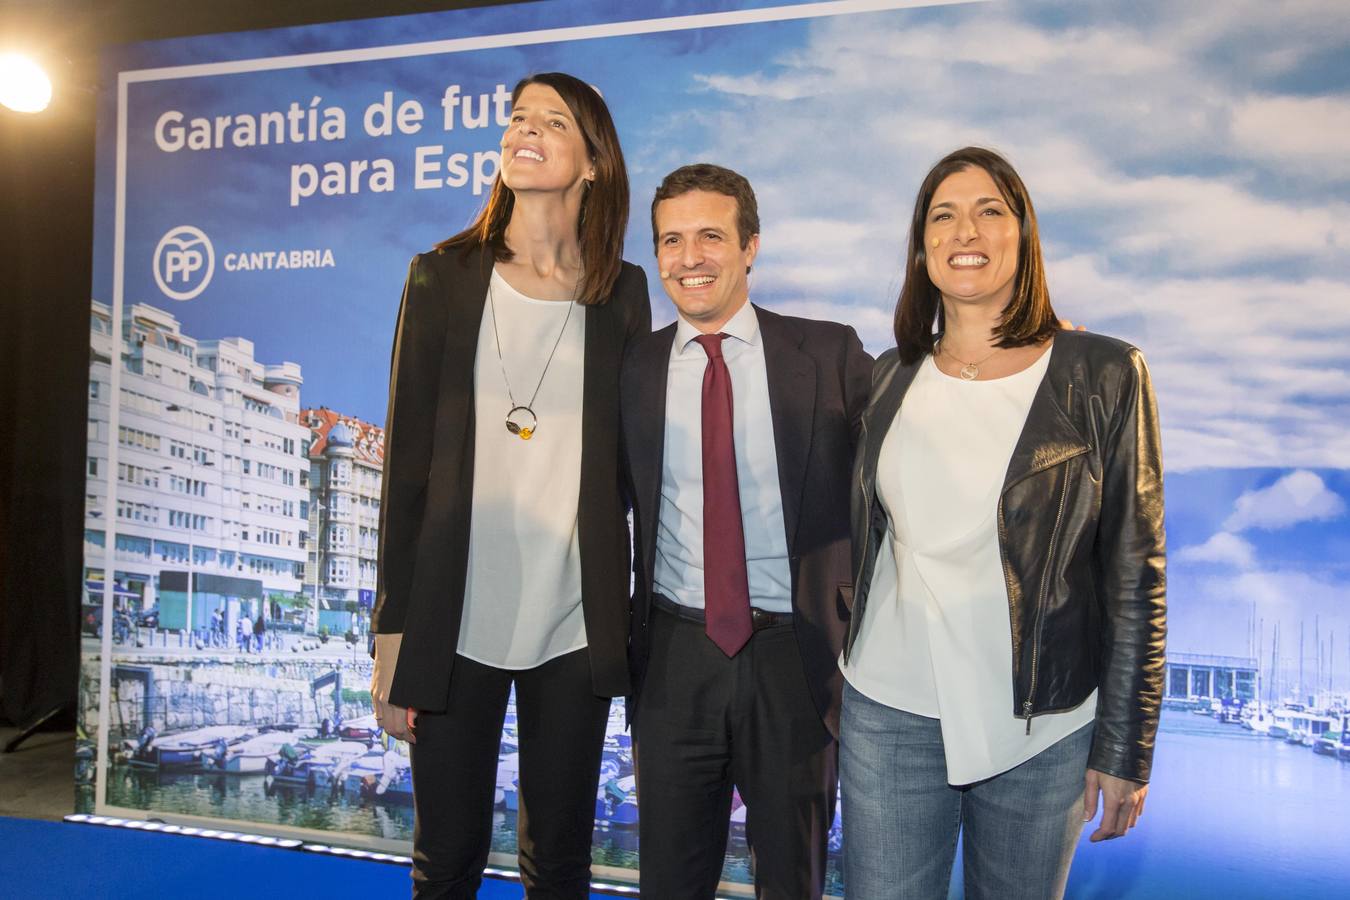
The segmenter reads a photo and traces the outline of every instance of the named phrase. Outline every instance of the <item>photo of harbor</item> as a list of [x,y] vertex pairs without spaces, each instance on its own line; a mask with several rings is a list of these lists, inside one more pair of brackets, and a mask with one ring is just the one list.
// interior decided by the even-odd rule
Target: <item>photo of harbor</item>
[[[279,655],[272,659],[198,659],[189,666],[123,656],[115,658],[107,805],[157,816],[186,816],[344,833],[406,843],[412,836],[411,776],[406,746],[382,734],[369,711],[369,659],[356,656],[298,662]],[[1168,660],[1168,684],[1189,692],[1173,691],[1165,701],[1148,816],[1128,841],[1086,846],[1081,851],[1070,883],[1087,890],[1119,856],[1138,857],[1141,870],[1160,881],[1197,876],[1176,847],[1197,842],[1210,825],[1225,835],[1228,856],[1239,854],[1244,862],[1206,877],[1240,881],[1244,868],[1277,869],[1301,858],[1293,883],[1331,886],[1344,877],[1338,828],[1322,826],[1320,811],[1350,801],[1350,708],[1343,697],[1324,696],[1325,707],[1288,700],[1273,706],[1243,694],[1262,681],[1260,669],[1245,669],[1241,658],[1176,655]],[[593,860],[599,866],[634,869],[639,851],[631,743],[618,702],[612,707],[597,790]],[[493,822],[493,851],[510,856],[516,852],[517,737],[512,699],[502,733]],[[724,875],[729,883],[751,883],[744,827],[745,807],[735,798]],[[88,803],[93,742],[84,742],[77,765]],[[837,818],[831,841],[830,890],[842,891],[838,873],[839,827]],[[98,678],[94,655],[84,681],[95,688]],[[1134,887],[1147,897],[1148,880]]]
[[[411,841],[413,823],[411,771],[407,745],[382,733],[370,712],[368,657],[297,661],[279,655],[270,660],[196,659],[191,663],[118,656],[112,667],[107,804],[121,809],[348,833],[401,842]],[[596,865],[630,869],[636,868],[638,809],[631,742],[621,701],[612,705],[596,792],[594,858]],[[516,851],[516,815],[518,808],[518,746],[513,695],[507,709],[499,755],[493,822],[493,851],[513,856]],[[728,845],[727,880],[749,883],[744,806],[735,797]],[[83,741],[76,779],[88,785],[92,778],[93,743]],[[98,689],[97,656],[90,657],[84,683],[90,691]],[[830,839],[837,850],[840,831],[837,820]]]
[[1160,897],[1231,897],[1341,896],[1350,882],[1345,856],[1346,830],[1338,811],[1350,800],[1350,764],[1298,742],[1264,734],[1202,712],[1171,708],[1163,710],[1145,815],[1125,839],[1090,845],[1085,829],[1070,877],[1068,896],[1149,898]]

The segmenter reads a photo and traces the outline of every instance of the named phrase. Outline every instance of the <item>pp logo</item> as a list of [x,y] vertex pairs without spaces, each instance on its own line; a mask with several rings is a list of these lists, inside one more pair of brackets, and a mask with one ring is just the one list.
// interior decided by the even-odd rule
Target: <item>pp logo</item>
[[163,293],[171,299],[182,301],[193,299],[204,291],[212,278],[214,267],[214,251],[208,238],[200,229],[190,226],[178,226],[166,233],[156,247],[153,263],[155,280]]

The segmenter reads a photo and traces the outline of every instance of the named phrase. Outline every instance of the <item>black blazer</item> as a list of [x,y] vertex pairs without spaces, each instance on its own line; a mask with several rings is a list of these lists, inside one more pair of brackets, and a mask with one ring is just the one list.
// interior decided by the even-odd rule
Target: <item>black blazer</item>
[[[872,363],[852,328],[835,323],[779,315],[755,306],[763,341],[790,568],[795,632],[807,681],[820,714],[831,732],[837,736],[841,677],[837,665],[846,632],[852,596],[849,523],[849,480],[861,416],[867,401]],[[647,637],[661,492],[668,366],[676,329],[674,324],[636,342],[624,363],[621,394],[625,462],[633,498],[635,576],[630,654],[635,681],[629,718],[637,715],[649,647]]]
[[[392,704],[436,712],[445,709],[462,616],[467,568],[475,447],[474,370],[477,343],[493,261],[490,251],[438,251],[414,256],[404,290],[392,354],[380,519],[378,585],[371,630],[404,635],[390,694]],[[627,343],[650,332],[650,310],[645,273],[625,262],[608,302],[586,307],[583,394],[583,438],[578,529],[584,616],[596,695],[621,697],[631,689],[627,667],[629,537],[619,471],[618,373]]]

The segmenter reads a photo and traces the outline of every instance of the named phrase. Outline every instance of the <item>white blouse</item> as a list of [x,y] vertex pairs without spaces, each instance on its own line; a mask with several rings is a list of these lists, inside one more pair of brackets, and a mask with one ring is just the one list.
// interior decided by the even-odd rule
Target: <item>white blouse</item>
[[862,628],[844,675],[856,690],[881,704],[941,721],[949,784],[961,785],[983,780],[1015,767],[1090,722],[1095,718],[1096,692],[1074,710],[1037,716],[1030,733],[1014,712],[1010,610],[997,535],[997,506],[1007,467],[1049,363],[1052,347],[1026,370],[997,380],[967,381],[941,373],[931,356],[923,361],[881,446],[877,474],[877,495],[891,523],[876,564]]
[[[474,471],[466,590],[457,653],[485,664],[508,669],[527,669],[588,645],[582,607],[578,523],[581,462],[585,308],[567,302],[532,299],[518,292],[494,270],[490,281],[503,360],[499,362],[493,328],[494,306],[486,297],[474,368],[475,416]],[[563,332],[532,407],[538,418],[537,431],[526,441],[506,430],[505,419],[512,405],[503,376],[504,366],[516,404],[528,404],[559,332]]]

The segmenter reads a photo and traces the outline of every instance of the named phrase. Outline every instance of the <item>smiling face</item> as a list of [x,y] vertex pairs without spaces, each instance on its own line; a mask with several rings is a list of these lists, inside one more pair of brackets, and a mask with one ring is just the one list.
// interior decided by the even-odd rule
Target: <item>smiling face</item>
[[544,84],[532,83],[525,86],[515,99],[510,120],[501,140],[503,182],[514,191],[567,191],[595,178],[594,165],[588,153],[583,133],[571,111],[556,90]]
[[683,317],[703,333],[716,333],[748,300],[748,271],[758,251],[758,235],[750,235],[743,248],[737,225],[738,203],[732,196],[701,190],[694,190],[659,201],[654,212],[658,261],[665,290]]
[[1020,225],[989,173],[978,167],[970,167],[951,174],[939,184],[926,215],[923,240],[929,278],[947,303],[987,304],[1001,310],[1007,306],[1012,296],[1018,265]]

